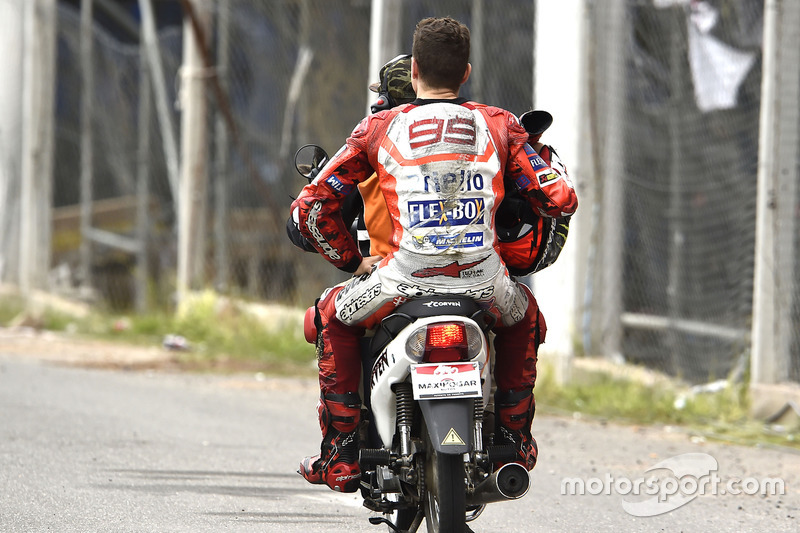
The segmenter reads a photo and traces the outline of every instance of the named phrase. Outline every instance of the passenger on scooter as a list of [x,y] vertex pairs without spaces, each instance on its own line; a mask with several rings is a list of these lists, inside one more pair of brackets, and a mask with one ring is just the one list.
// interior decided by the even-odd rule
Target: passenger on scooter
[[[378,184],[377,175],[373,174],[370,178],[360,184],[350,192],[342,203],[342,215],[355,237],[362,254],[385,257],[392,250],[389,244],[392,228],[391,222],[385,200]],[[402,54],[387,62],[379,72],[379,82],[371,84],[369,88],[379,96],[371,106],[372,113],[392,108],[413,101],[416,97],[411,81],[411,55]],[[306,251],[316,251],[312,243],[301,234],[292,212],[287,221],[287,232],[291,241],[298,247]],[[352,231],[355,224],[357,232]]]
[[[420,20],[414,34],[411,75],[417,98],[414,102],[368,116],[357,126],[341,150],[291,205],[300,231],[331,264],[358,277],[323,293],[317,308],[323,317],[322,344],[319,361],[321,396],[319,410],[323,439],[320,456],[304,459],[299,472],[311,483],[324,483],[336,491],[357,491],[360,474],[357,437],[361,400],[358,393],[361,368],[358,338],[407,299],[427,295],[464,295],[472,298],[495,315],[496,444],[513,444],[518,451],[518,461],[530,470],[536,463],[537,448],[530,431],[535,405],[533,396],[538,346],[544,339],[546,326],[530,289],[512,279],[498,253],[495,214],[504,194],[504,176],[512,180],[524,199],[542,216],[567,217],[577,209],[577,198],[567,174],[554,171],[527,143],[528,134],[511,112],[459,98],[459,89],[469,76],[469,29],[451,18]],[[375,173],[391,216],[392,229],[389,255],[363,257],[341,217],[341,201],[359,184]]]

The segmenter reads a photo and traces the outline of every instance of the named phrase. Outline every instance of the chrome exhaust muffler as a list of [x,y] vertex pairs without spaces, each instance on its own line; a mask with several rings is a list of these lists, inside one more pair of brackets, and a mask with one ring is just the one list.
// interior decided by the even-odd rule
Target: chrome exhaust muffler
[[472,493],[467,493],[466,498],[467,505],[481,505],[496,502],[518,499],[522,497],[528,492],[530,485],[530,479],[528,469],[517,463],[508,463],[493,473],[479,484]]

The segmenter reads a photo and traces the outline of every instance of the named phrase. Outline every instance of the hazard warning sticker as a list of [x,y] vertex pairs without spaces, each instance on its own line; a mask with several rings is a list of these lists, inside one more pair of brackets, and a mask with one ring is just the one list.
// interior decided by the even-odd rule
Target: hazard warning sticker
[[457,433],[454,428],[451,428],[443,440],[441,445],[445,446],[450,445],[455,445],[462,446],[466,444],[461,437]]

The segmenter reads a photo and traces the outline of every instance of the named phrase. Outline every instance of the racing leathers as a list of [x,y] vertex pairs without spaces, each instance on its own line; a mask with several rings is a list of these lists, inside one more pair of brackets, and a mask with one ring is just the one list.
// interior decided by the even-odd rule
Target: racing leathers
[[[352,189],[375,173],[391,217],[390,251],[372,271],[326,291],[318,303],[318,312],[324,317],[319,357],[320,385],[323,398],[339,398],[358,393],[361,367],[358,338],[408,299],[430,295],[462,295],[471,297],[495,316],[495,380],[499,396],[518,398],[516,421],[527,419],[528,436],[533,413],[532,391],[535,382],[538,345],[545,340],[546,325],[529,288],[511,279],[498,252],[494,215],[504,196],[504,176],[512,182],[526,201],[542,216],[559,217],[571,215],[577,207],[577,197],[567,175],[554,172],[527,143],[528,134],[511,112],[459,98],[450,100],[420,100],[368,116],[360,122],[346,142],[291,205],[301,232],[328,261],[345,272],[355,272],[363,259],[341,215],[341,202]],[[526,463],[532,469],[536,452]]]

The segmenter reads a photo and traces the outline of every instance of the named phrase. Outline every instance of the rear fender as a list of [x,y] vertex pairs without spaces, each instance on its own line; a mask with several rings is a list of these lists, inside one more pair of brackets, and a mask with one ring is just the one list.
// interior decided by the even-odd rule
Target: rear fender
[[[406,352],[406,343],[412,332],[431,323],[444,322],[471,321],[468,318],[456,315],[437,315],[437,316],[418,318],[411,327],[403,328],[392,341],[388,343],[378,357],[371,362],[371,368],[365,376],[366,382],[365,389],[370,391],[370,405],[376,430],[383,445],[392,443],[396,427],[396,402],[393,386],[408,379],[410,365],[421,362],[410,357]],[[488,376],[486,365],[488,346],[484,335],[478,356],[471,360],[481,365],[482,376]],[[461,401],[456,399],[424,400],[433,403]]]
[[425,421],[431,441],[437,452],[443,454],[452,455],[468,453],[472,450],[474,399],[445,399],[443,400],[423,400],[419,402],[423,417]]

